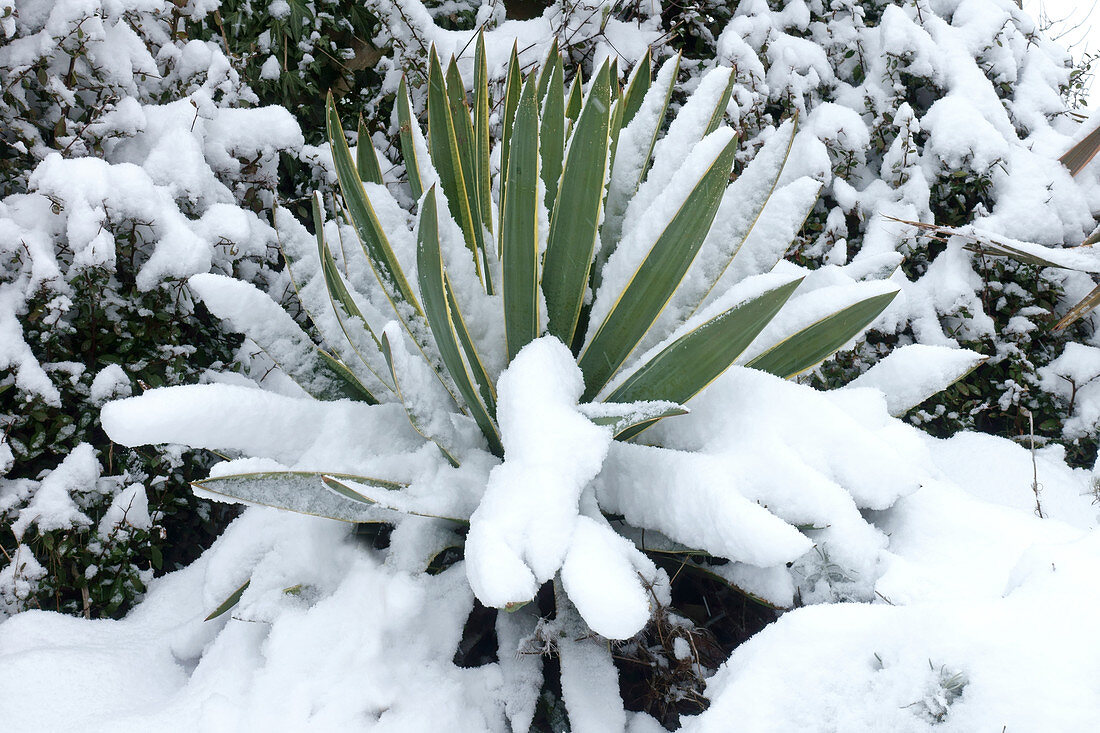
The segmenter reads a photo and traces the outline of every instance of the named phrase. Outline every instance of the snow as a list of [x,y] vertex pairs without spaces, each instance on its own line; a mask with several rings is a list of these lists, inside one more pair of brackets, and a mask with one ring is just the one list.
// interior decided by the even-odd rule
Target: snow
[[60,394],[24,340],[22,327],[16,317],[21,305],[21,294],[17,289],[6,284],[0,284],[0,369],[15,369],[15,386],[25,393],[39,396],[49,405],[60,406]]
[[629,639],[645,627],[655,609],[656,592],[651,589],[655,585],[667,588],[668,580],[662,573],[660,577],[654,564],[627,539],[617,534],[597,512],[597,517],[582,516],[577,520],[570,547],[561,569],[562,586],[591,630],[608,639]]
[[562,695],[569,712],[570,730],[579,733],[597,733],[624,729],[626,714],[618,693],[618,674],[612,662],[610,649],[596,639],[584,636],[584,626],[576,611],[566,602],[557,604],[558,622],[560,626],[557,647],[561,662]]
[[22,509],[10,528],[17,539],[21,539],[32,523],[42,532],[91,524],[91,520],[77,507],[72,494],[76,492],[85,492],[93,489],[101,473],[92,445],[81,443],[69,453],[56,469],[43,480],[29,503]]
[[[502,662],[467,671],[448,665],[472,599],[462,563],[439,576],[410,575],[351,543],[338,523],[250,508],[197,564],[155,582],[149,600],[123,621],[86,622],[39,612],[23,613],[0,626],[0,695],[15,727],[79,721],[91,730],[270,725],[372,725],[379,729],[505,731],[508,719],[528,719],[533,654],[515,654],[535,625],[524,609],[498,618],[522,624],[501,640]],[[740,648],[706,686],[712,709],[685,723],[685,730],[724,730],[732,710],[756,730],[880,729],[924,731],[947,709],[936,730],[972,730],[1010,722],[1027,730],[1043,714],[1043,730],[1077,730],[1100,705],[1078,672],[1092,669],[1089,579],[1100,569],[1100,549],[1081,489],[1091,479],[1087,472],[1059,473],[1057,455],[1041,454],[1039,470],[1050,512],[1082,527],[1035,517],[1029,502],[1030,461],[1026,449],[987,435],[937,441],[887,417],[877,419],[894,433],[878,450],[896,467],[892,450],[942,474],[886,511],[868,515],[891,538],[874,589],[893,604],[841,603],[793,610]],[[783,433],[812,460],[815,440],[830,443],[817,459],[852,462],[839,448],[852,435],[866,439],[873,410],[858,391],[813,397],[811,412],[775,410],[777,432],[702,433],[702,408],[675,421],[700,420],[699,431],[681,423],[676,434],[715,446],[741,445],[733,466]],[[562,656],[567,701],[589,701],[569,707],[574,728],[606,730],[623,726],[605,646],[572,630],[581,619],[558,612],[562,630],[553,633]],[[595,598],[605,599],[584,616],[586,625],[609,631],[626,621],[609,614],[611,600],[631,597],[629,586],[616,593],[592,558],[614,556],[620,539],[601,533],[599,521],[581,515],[572,533],[572,548],[588,571],[565,582],[579,609]],[[714,408],[724,414],[727,432],[744,422],[729,400],[754,395],[763,402],[814,394],[810,389],[736,368],[714,386],[724,386]],[[564,415],[578,387],[566,373],[543,393]],[[200,620],[249,577],[252,581],[237,607],[215,622]],[[506,442],[524,457],[549,453],[546,439],[519,442],[506,431]],[[841,414],[824,408],[829,400],[859,416],[864,427],[836,426]],[[554,361],[555,344],[546,338],[522,355]],[[941,682],[965,673],[963,695],[944,698]],[[1065,706],[1035,708],[1034,700],[1073,700]],[[546,374],[545,361],[530,359],[531,372]],[[792,481],[792,499],[804,493],[805,481]],[[612,444],[635,454],[656,449]],[[421,691],[412,705],[407,690]],[[785,464],[764,456],[773,469]]]
[[0,618],[11,616],[24,609],[27,601],[36,591],[36,583],[46,576],[46,569],[38,562],[30,548],[23,544],[18,544],[12,554],[11,562],[0,570]]
[[117,494],[100,521],[99,528],[99,533],[104,536],[109,536],[120,531],[129,531],[130,528],[142,530],[148,530],[152,525],[146,492],[143,485],[136,483],[127,487]]
[[[177,443],[217,450],[240,451],[250,456],[266,457],[303,470],[310,468],[302,462],[312,463],[315,470],[356,473],[368,456],[397,455],[420,448],[419,436],[413,432],[399,404],[369,405],[347,401],[324,403],[312,399],[287,397],[256,388],[224,384],[207,384],[155,389],[136,397],[110,403],[103,408],[101,419],[105,432],[118,444],[133,446],[157,443]],[[376,447],[366,452],[353,450],[354,459],[343,453],[347,447],[356,445]]]
[[980,433],[963,433],[935,443],[934,458],[937,468],[954,483],[972,496],[992,504],[1008,507],[1027,513],[1035,513],[1036,497],[1032,484],[1038,479],[1043,516],[1083,529],[1088,529],[1100,522],[1100,510],[1094,501],[1092,472],[1081,469],[1071,469],[1064,464],[1064,447],[1056,445],[1038,448],[1033,456],[1028,446],[1006,442]]
[[281,74],[281,65],[277,57],[273,55],[267,58],[261,67],[260,78],[266,80],[275,80],[279,78]]
[[105,367],[97,373],[91,384],[89,397],[95,405],[101,405],[110,400],[120,397],[128,397],[133,393],[129,378],[119,364],[112,364]]
[[508,614],[498,614],[496,628],[499,644],[499,662],[503,678],[510,681],[509,690],[501,689],[505,712],[513,730],[530,730],[542,682],[542,657],[526,647],[534,639],[541,621],[536,614],[525,607]]
[[783,256],[817,200],[821,187],[819,182],[806,175],[792,182],[774,190],[745,237],[735,255],[710,292],[712,298],[732,285],[749,276],[769,272]]
[[471,518],[466,545],[467,571],[473,591],[484,604],[498,607],[531,601],[540,584],[552,578],[565,561],[578,520],[579,501],[582,489],[599,471],[611,441],[610,430],[593,425],[576,407],[584,387],[583,378],[569,349],[552,337],[543,337],[528,344],[517,354],[498,382],[498,418],[506,460],[491,471],[482,502]]
[[724,557],[763,567],[790,562],[811,548],[811,543],[793,528],[773,516],[763,507],[743,497],[735,480],[727,474],[728,467],[719,462],[660,448],[615,443],[597,483],[597,492],[601,506],[612,513],[621,514],[633,525],[651,527],[679,542]]
[[106,209],[115,210],[115,215],[150,222],[158,233],[157,246],[138,274],[138,287],[148,290],[164,277],[184,277],[209,270],[212,256],[209,246],[202,242],[191,231],[166,190],[155,185],[146,172],[136,166],[124,163],[113,165],[94,158],[64,160],[56,153],[43,162],[31,177],[31,185],[46,196],[70,201],[73,211],[69,218],[67,233],[75,248],[83,248],[92,243],[106,215]]
[[1100,348],[1078,343],[1068,343],[1061,355],[1039,371],[1043,390],[1062,398],[1069,407],[1070,417],[1066,422],[1064,430],[1068,438],[1091,434],[1100,422],[1100,397],[1096,380],[1100,375]]
[[[93,730],[237,730],[260,726],[302,729],[354,728],[368,722],[381,730],[507,731],[501,705],[488,702],[488,694],[502,683],[496,665],[466,671],[436,663],[452,657],[472,600],[459,567],[433,577],[393,573],[371,554],[355,547],[341,527],[266,510],[249,511],[216,545],[224,562],[213,564],[210,554],[188,569],[155,583],[149,602],[124,621],[86,622],[30,611],[0,626],[0,697],[12,728],[81,726]],[[252,582],[235,611],[209,623],[201,620],[240,583],[239,578],[253,569]],[[403,693],[410,689],[430,690],[435,704],[425,705]],[[60,647],[75,664],[46,673],[57,660]],[[298,594],[283,591],[296,584],[303,588]],[[51,702],[58,688],[70,693]]]
[[[1087,578],[1097,570],[1097,535],[1093,532],[1087,538],[1038,551],[1039,557],[1054,561],[1023,575],[1017,587],[1004,587],[1005,598],[994,596],[976,600],[955,599],[902,607],[886,605],[841,605],[809,607],[791,613],[740,648],[707,685],[711,708],[683,728],[687,731],[723,731],[732,715],[753,731],[809,730],[970,731],[984,729],[1075,731],[1089,729],[1100,699],[1087,683],[1097,669],[1092,651],[1099,640],[1088,616],[1096,597]],[[962,674],[962,691],[945,706],[934,701],[954,671]],[[1050,604],[1051,595],[1062,598],[1061,603]]]
[[952,384],[980,365],[986,358],[970,350],[915,344],[910,344],[896,349],[846,386],[846,388],[870,388],[879,390],[886,397],[887,407],[891,415],[899,416]]
[[[879,598],[879,603],[836,603],[793,610],[741,647],[708,684],[711,710],[685,722],[685,730],[723,729],[732,709],[762,730],[858,728],[925,731],[946,709],[942,730],[973,730],[1002,720],[1034,723],[1035,705],[1013,702],[1038,669],[1062,682],[1043,682],[1044,701],[1072,694],[1076,704],[1058,713],[1053,730],[1074,730],[1078,708],[1100,709],[1069,670],[1087,670],[1088,605],[1076,606],[1100,560],[1093,531],[1097,511],[1082,494],[1092,474],[1066,469],[1055,451],[1038,455],[1047,520],[1032,512],[1028,450],[992,436],[966,435],[940,442],[886,415],[885,398],[866,388],[825,393],[736,367],[714,383],[690,414],[669,419],[648,431],[680,450],[702,448],[702,458],[652,462],[645,456],[671,450],[612,442],[576,410],[581,378],[564,347],[548,337],[532,343],[503,375],[500,388],[506,463],[477,469],[489,488],[467,539],[467,560],[438,576],[415,573],[349,541],[339,523],[250,508],[195,565],[154,582],[148,601],[123,621],[84,622],[31,611],[0,625],[0,690],[20,689],[20,700],[3,699],[15,726],[79,720],[92,730],[265,724],[364,725],[385,729],[496,731],[530,719],[538,656],[517,653],[540,636],[527,609],[499,616],[501,661],[471,670],[449,665],[477,585],[474,563],[489,563],[495,578],[528,577],[560,563],[563,591],[557,626],[544,629],[562,654],[563,685],[574,729],[609,730],[625,726],[607,647],[577,630],[590,628],[609,638],[626,636],[647,619],[651,602],[635,571],[648,572],[659,602],[667,602],[665,581],[631,559],[642,557],[604,525],[576,476],[604,461],[596,486],[601,508],[628,517],[666,490],[665,508],[691,506],[693,492],[711,491],[716,538],[733,542],[773,525],[777,535],[757,547],[782,547],[783,525],[792,539],[787,555],[749,557],[778,567],[731,564],[724,575],[773,599],[789,595]],[[326,417],[273,426],[274,407],[290,413],[288,397],[264,413],[254,401],[237,420],[223,411],[242,395],[159,389],[107,407],[104,424],[117,441],[119,426],[133,425],[149,439],[186,442],[221,425],[237,450],[273,442],[257,428],[313,437],[336,452],[340,438],[368,447],[386,444],[368,430],[391,431],[405,419],[396,405],[369,407],[299,400],[292,412],[314,403]],[[224,406],[193,433],[149,433],[156,418],[190,405],[201,416],[204,400]],[[815,579],[811,535],[840,566],[860,573],[847,584]],[[522,515],[529,531],[503,537],[520,545],[497,544],[488,558],[475,533],[508,531]],[[200,620],[246,580],[251,582],[236,608],[214,622]],[[743,526],[724,521],[738,491],[759,519]],[[968,680],[961,696],[942,692],[958,671]],[[572,477],[577,483],[537,493],[528,489]],[[829,528],[801,532],[770,516]],[[516,557],[517,576],[502,573],[501,558]],[[258,389],[202,384],[202,390],[236,389],[261,397]],[[299,462],[330,460],[316,447]],[[357,424],[334,419],[338,414],[363,414]],[[493,517],[496,506],[516,509]]]

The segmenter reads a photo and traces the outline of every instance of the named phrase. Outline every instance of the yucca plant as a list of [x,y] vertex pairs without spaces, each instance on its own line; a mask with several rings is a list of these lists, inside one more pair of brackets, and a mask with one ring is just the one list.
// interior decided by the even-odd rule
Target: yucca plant
[[[250,458],[231,462],[195,488],[210,495],[353,522],[392,524],[391,548],[406,569],[437,571],[459,559],[476,597],[487,606],[517,611],[553,580],[565,703],[589,696],[585,674],[615,680],[609,650],[591,632],[612,639],[630,638],[669,600],[669,579],[654,559],[713,576],[766,604],[789,607],[795,600],[797,563],[842,526],[874,534],[858,510],[884,509],[914,484],[841,468],[826,478],[792,455],[749,492],[706,445],[711,436],[722,440],[723,407],[706,399],[729,387],[731,365],[748,390],[795,389],[795,401],[817,399],[811,389],[781,382],[813,367],[869,326],[897,293],[879,278],[898,266],[895,260],[810,272],[780,261],[818,194],[815,181],[781,177],[795,134],[794,120],[782,125],[731,183],[739,141],[724,119],[734,79],[728,67],[707,73],[662,135],[680,59],[668,59],[653,77],[647,56],[620,86],[615,60],[605,61],[585,84],[578,73],[567,88],[562,57],[553,48],[541,69],[523,78],[514,48],[502,99],[492,101],[483,40],[474,53],[472,101],[455,59],[445,69],[433,51],[427,73],[427,132],[422,134],[403,82],[396,100],[406,180],[396,182],[364,133],[354,154],[330,98],[327,123],[346,223],[324,220],[319,196],[315,202],[316,244],[284,210],[276,216],[297,294],[318,334],[315,341],[268,296],[244,283],[212,274],[192,277],[191,289],[213,312],[250,337],[309,397],[222,384],[151,392],[107,407],[103,423],[119,442],[169,441],[236,449]],[[845,418],[821,440],[860,445],[863,427]],[[799,415],[789,414],[789,436],[760,433],[798,443]],[[500,622],[535,625],[531,607]],[[173,414],[158,422],[145,416],[159,406]],[[501,132],[494,152],[494,110]]]

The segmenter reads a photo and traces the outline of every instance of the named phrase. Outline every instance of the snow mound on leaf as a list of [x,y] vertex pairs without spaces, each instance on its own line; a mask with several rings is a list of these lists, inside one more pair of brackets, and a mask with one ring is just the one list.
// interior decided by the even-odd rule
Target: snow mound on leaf
[[483,603],[498,607],[531,600],[540,585],[553,577],[565,560],[576,524],[581,491],[599,471],[611,441],[610,430],[596,426],[578,410],[577,403],[584,389],[583,377],[569,349],[553,337],[543,337],[524,347],[499,379],[498,415],[506,461],[492,470],[481,505],[473,514],[466,546],[467,569],[474,592]]

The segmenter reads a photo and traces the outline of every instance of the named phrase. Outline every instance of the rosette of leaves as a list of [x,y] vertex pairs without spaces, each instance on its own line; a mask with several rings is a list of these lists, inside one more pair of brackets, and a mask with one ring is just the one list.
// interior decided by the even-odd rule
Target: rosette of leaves
[[[277,218],[298,296],[318,332],[313,339],[267,295],[244,283],[216,275],[195,276],[190,287],[211,311],[251,338],[305,394],[295,398],[228,384],[153,391],[104,410],[107,430],[121,443],[168,441],[228,447],[288,466],[288,471],[232,472],[232,463],[195,487],[207,495],[354,522],[394,525],[391,552],[402,552],[401,566],[436,571],[462,559],[471,587],[485,606],[518,611],[554,581],[557,633],[547,640],[561,655],[566,704],[584,691],[566,677],[587,665],[614,673],[609,650],[591,632],[610,638],[631,638],[669,598],[669,580],[653,559],[669,558],[779,607],[794,602],[789,565],[812,551],[811,532],[830,522],[803,510],[779,514],[744,496],[699,453],[669,435],[730,366],[796,390],[782,381],[813,367],[867,328],[897,293],[871,270],[858,274],[835,267],[811,288],[809,271],[776,265],[817,197],[814,181],[780,179],[795,132],[793,121],[781,126],[739,177],[730,182],[739,141],[723,119],[733,83],[729,68],[709,72],[665,129],[679,58],[668,59],[654,76],[647,56],[620,85],[615,60],[606,61],[586,84],[578,76],[567,86],[562,58],[554,48],[541,68],[524,78],[514,51],[502,100],[490,99],[485,48],[475,44],[472,96],[455,59],[445,67],[433,51],[427,73],[427,131],[422,133],[403,83],[396,100],[406,180],[396,183],[365,135],[353,152],[331,99],[326,118],[347,223],[325,222],[315,198],[316,242],[304,246],[304,229],[283,212]],[[903,490],[886,496],[853,491],[850,518],[862,524],[857,508],[885,509]],[[147,409],[170,411],[162,427],[150,427]],[[494,151],[491,109],[503,128]]]

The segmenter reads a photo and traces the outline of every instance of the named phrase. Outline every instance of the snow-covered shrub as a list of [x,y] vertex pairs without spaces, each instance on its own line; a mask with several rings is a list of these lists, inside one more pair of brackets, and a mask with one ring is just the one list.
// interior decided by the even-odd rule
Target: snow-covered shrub
[[310,142],[321,142],[324,112],[318,102],[330,90],[345,104],[365,111],[365,118],[372,123],[381,118],[375,110],[382,97],[378,93],[379,80],[374,67],[383,52],[372,43],[380,30],[376,18],[362,3],[345,0],[287,0],[283,2],[256,2],[252,0],[222,0],[217,11],[194,19],[189,28],[192,33],[206,39],[227,44],[231,62],[242,79],[262,102],[286,107],[298,120]]
[[[1048,332],[1056,317],[1092,289],[1089,276],[963,251],[964,240],[939,241],[891,218],[950,226],[971,225],[994,236],[1058,247],[1079,244],[1095,226],[1093,214],[1100,206],[1095,169],[1073,179],[1056,158],[1094,125],[1079,127],[1065,100],[1076,80],[1069,55],[1043,35],[1035,21],[1010,0],[909,0],[905,2],[798,0],[784,3],[744,0],[710,46],[720,62],[738,69],[730,114],[749,142],[795,110],[803,112],[806,135],[794,160],[823,184],[821,197],[789,255],[805,265],[854,263],[893,250],[907,256],[901,272],[893,277],[903,291],[863,344],[826,364],[813,382],[819,386],[840,385],[898,346],[911,343],[964,346],[989,356],[985,365],[910,415],[915,422],[941,435],[974,428],[1008,436],[1027,433],[1029,409],[1041,434],[1059,439],[1066,412],[1044,389],[1039,373],[1071,341],[1093,339],[1090,323],[1060,334]],[[1075,460],[1090,464],[1095,440],[1072,446]]]
[[[582,96],[578,84],[567,94],[563,58],[556,52],[524,81],[513,49],[503,100],[504,138],[490,155],[489,48],[481,37],[474,53],[472,105],[458,62],[429,57],[426,137],[414,123],[403,83],[397,96],[408,186],[385,176],[376,150],[364,139],[353,155],[331,99],[326,120],[349,226],[323,222],[316,202],[316,241],[283,210],[278,217],[281,239],[299,299],[318,331],[315,343],[273,299],[251,285],[223,275],[196,274],[188,284],[205,306],[261,347],[275,366],[263,376],[268,389],[239,383],[170,387],[106,405],[102,420],[110,436],[125,445],[172,442],[243,456],[219,465],[195,489],[202,495],[373,525],[390,525],[388,561],[408,572],[461,574],[473,592],[460,603],[524,612],[509,623],[474,610],[465,634],[483,636],[499,623],[499,657],[516,654],[518,639],[540,639],[561,658],[563,698],[574,723],[591,714],[587,694],[618,700],[615,666],[604,639],[631,639],[671,603],[670,579],[656,561],[715,578],[774,608],[839,598],[869,600],[886,537],[863,519],[859,510],[884,510],[917,486],[881,397],[855,390],[843,410],[818,392],[783,381],[810,368],[856,336],[884,310],[897,290],[876,275],[899,265],[894,253],[870,267],[805,269],[779,261],[820,188],[811,178],[790,178],[784,167],[795,136],[793,122],[784,123],[730,184],[738,143],[724,119],[734,73],[725,66],[707,72],[660,138],[675,83],[678,58],[664,62],[653,81],[647,55],[621,88],[605,61]],[[880,379],[902,409],[973,368],[975,354],[932,350],[896,353],[881,369],[938,366],[920,380]],[[533,709],[508,714],[518,729],[527,729]],[[757,415],[749,431],[736,415]],[[585,674],[601,682],[586,690]]]
[[215,7],[205,2],[27,2],[16,3],[6,17],[0,63],[4,92],[0,107],[0,137],[4,145],[0,208],[0,411],[4,425],[0,448],[1,615],[36,606],[94,615],[121,613],[138,597],[155,570],[175,568],[196,556],[217,530],[210,506],[191,497],[186,484],[206,470],[210,456],[170,448],[135,451],[112,445],[97,424],[102,403],[150,387],[196,380],[206,368],[232,361],[238,342],[221,334],[209,315],[196,312],[180,279],[213,269],[264,282],[276,249],[275,231],[256,213],[272,203],[278,151],[301,146],[301,132],[284,109],[242,109],[256,101],[214,41],[188,40],[182,32],[185,19],[199,19]]

